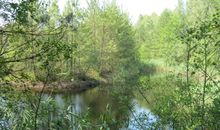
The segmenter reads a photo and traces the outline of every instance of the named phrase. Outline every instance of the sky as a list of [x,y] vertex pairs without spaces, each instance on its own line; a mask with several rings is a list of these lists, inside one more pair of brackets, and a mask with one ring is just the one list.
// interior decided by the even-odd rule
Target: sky
[[142,15],[150,15],[155,12],[156,13],[159,15],[163,12],[163,10],[167,8],[167,9],[171,9],[171,10],[175,9],[175,8],[178,4],[178,0],[118,0],[117,2],[120,7],[125,11],[128,12],[133,22],[135,22],[137,21],[139,16]]
[[[150,15],[155,12],[156,13],[159,15],[163,12],[164,9],[169,9],[174,10],[175,8],[178,4],[178,0],[116,0],[118,6],[122,8],[122,10],[128,13],[133,23],[135,23],[140,15]],[[58,0],[58,3],[61,11],[63,10],[64,6],[64,4],[66,0]],[[86,0],[79,0],[82,6],[86,7]]]

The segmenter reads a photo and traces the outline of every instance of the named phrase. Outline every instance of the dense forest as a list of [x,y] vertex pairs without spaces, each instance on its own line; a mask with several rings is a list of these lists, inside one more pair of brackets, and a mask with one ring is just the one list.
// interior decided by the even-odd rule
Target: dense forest
[[[68,0],[63,11],[60,11],[57,0],[0,0],[0,121],[0,129],[4,130],[45,129],[101,130],[129,129],[134,130],[158,129],[183,130],[220,130],[220,31],[220,0],[187,0],[185,4],[184,0],[178,0],[178,6],[173,10],[166,9],[159,15],[155,13],[151,15],[140,15],[137,23],[132,23],[129,14],[125,12],[118,6],[116,1],[109,1],[87,0],[87,7],[82,7],[78,0]],[[93,100],[97,102],[91,102],[92,106],[99,106],[101,101],[105,103],[104,107],[88,107],[83,114],[72,112],[74,105],[70,103],[61,108],[59,104],[55,101],[54,94],[72,95],[78,93],[83,93],[91,89],[95,90],[88,96],[88,102]],[[150,114],[145,112],[135,113],[136,105],[134,98],[138,100],[140,104],[149,109]],[[108,102],[103,101],[109,94],[113,98]],[[99,98],[97,91],[102,93]],[[98,117],[93,117],[99,112]],[[154,118],[150,119],[153,114]]]

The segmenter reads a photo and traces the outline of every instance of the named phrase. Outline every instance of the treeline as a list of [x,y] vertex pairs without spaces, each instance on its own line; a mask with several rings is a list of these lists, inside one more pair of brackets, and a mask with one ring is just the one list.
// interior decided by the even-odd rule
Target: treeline
[[187,46],[183,40],[184,34],[188,28],[194,27],[203,22],[207,20],[211,20],[214,14],[217,17],[219,10],[219,2],[216,0],[212,1],[194,0],[189,0],[184,2],[183,0],[179,0],[178,5],[175,10],[171,10],[167,9],[162,12],[160,16],[155,13],[149,16],[145,16],[141,15],[138,21],[135,26],[136,30],[136,38],[140,48],[139,52],[140,52],[142,60],[159,59],[164,59],[171,64],[175,64],[184,63],[186,58],[186,52]]
[[1,42],[0,46],[1,50],[0,54],[1,70],[0,74],[1,79],[11,80],[15,79],[14,77],[26,78],[32,81],[44,81],[48,75],[48,81],[65,80],[80,80],[90,78],[98,80],[108,80],[119,79],[119,77],[123,77],[120,81],[124,78],[130,78],[137,74],[138,70],[135,64],[138,63],[137,47],[135,43],[134,30],[129,20],[128,16],[119,9],[114,2],[101,3],[98,1],[92,1],[88,2],[88,8],[85,9],[81,8],[77,1],[68,1],[65,6],[63,12],[60,11],[56,0],[46,1],[32,1],[27,0],[17,3],[5,1],[1,1],[2,17],[4,20],[4,24],[1,28]]

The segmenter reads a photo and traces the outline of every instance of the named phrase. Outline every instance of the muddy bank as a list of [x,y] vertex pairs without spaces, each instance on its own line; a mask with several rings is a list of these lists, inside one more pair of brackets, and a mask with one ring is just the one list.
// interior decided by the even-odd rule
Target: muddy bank
[[101,84],[102,82],[94,80],[90,80],[92,81],[76,81],[74,82],[70,81],[52,82],[45,84],[43,82],[39,82],[34,84],[30,83],[12,83],[13,86],[16,86],[16,89],[19,90],[31,90],[35,92],[41,92],[42,90],[47,93],[65,93],[63,92],[76,93],[81,92],[86,90],[89,89],[93,88]]

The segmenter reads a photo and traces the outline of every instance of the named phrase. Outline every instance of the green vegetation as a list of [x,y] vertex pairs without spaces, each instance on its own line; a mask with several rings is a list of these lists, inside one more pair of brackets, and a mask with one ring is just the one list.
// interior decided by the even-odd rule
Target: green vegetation
[[[5,0],[0,0],[0,17],[4,22],[0,29],[0,129],[6,130],[11,129],[84,129],[98,129],[102,130],[109,129],[131,128],[138,129],[181,129],[216,130],[220,128],[220,90],[219,86],[220,76],[220,5],[219,0],[187,0],[186,5],[182,0],[178,0],[178,5],[175,10],[164,10],[161,15],[153,14],[149,16],[140,16],[138,21],[134,26],[129,19],[129,15],[123,12],[114,1],[101,2],[97,0],[88,0],[88,8],[82,8],[76,0],[68,0],[63,12],[60,12],[56,0],[23,0],[16,2]],[[103,113],[94,119],[94,109],[83,114],[77,114],[72,111],[73,107],[71,103],[63,108],[58,105],[52,97],[44,99],[45,93],[61,92],[61,90],[66,90],[70,93],[74,93],[78,90],[84,90],[101,85],[103,99],[107,95],[114,97],[104,108],[96,108]],[[132,99],[140,94],[141,103],[147,106],[155,117],[155,121],[151,121],[146,113],[135,115],[135,105]],[[96,91],[87,99],[94,100],[101,100]],[[137,124],[130,128],[131,120],[129,114],[133,116]],[[117,108],[117,112],[113,109]]]

